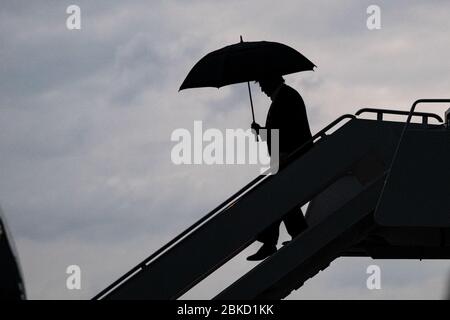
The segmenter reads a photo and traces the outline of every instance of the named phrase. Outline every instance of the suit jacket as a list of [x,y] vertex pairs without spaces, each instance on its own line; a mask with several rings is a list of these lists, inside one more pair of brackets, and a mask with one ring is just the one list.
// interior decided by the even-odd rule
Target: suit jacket
[[[274,99],[269,109],[266,121],[266,129],[279,129],[279,150],[280,154],[289,154],[312,138],[308,121],[304,102],[300,94],[293,88],[283,83]],[[267,141],[269,150],[269,153],[271,149],[271,143],[270,134],[269,133]],[[304,150],[305,153],[314,144],[310,143]]]

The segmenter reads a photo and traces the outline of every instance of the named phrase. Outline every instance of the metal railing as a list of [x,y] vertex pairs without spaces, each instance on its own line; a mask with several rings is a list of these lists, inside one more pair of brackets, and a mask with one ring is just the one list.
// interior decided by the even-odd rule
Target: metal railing
[[[355,113],[356,117],[364,113],[376,113],[377,115],[377,120],[382,121],[383,121],[383,115],[385,114],[396,115],[409,115],[411,111],[405,111],[388,109],[368,108],[364,108],[359,110]],[[432,118],[436,120],[441,123],[443,122],[442,118],[438,115],[433,113],[421,112],[413,112],[412,115],[415,116],[422,117],[422,123],[424,124],[428,124],[428,118]]]
[[[391,163],[388,170],[384,185],[381,191],[376,207],[375,212],[377,212],[380,204],[383,197],[386,185],[390,178],[391,172],[399,153],[400,148],[406,132],[409,127],[411,120],[415,113],[415,109],[419,103],[450,103],[450,99],[419,99],[414,102],[409,112],[408,113],[408,117],[406,122],[403,128],[398,142],[395,150],[393,156]],[[442,123],[442,118],[441,121]]]

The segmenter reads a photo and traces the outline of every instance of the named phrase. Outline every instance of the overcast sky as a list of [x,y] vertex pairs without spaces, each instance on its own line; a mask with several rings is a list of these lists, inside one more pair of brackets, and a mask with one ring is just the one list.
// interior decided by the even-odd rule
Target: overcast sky
[[[450,5],[448,1],[267,1],[200,1],[84,1],[46,0],[34,1],[0,0],[0,201],[17,244],[29,299],[89,299],[122,274],[209,211],[257,175],[257,169],[243,166],[175,166],[170,159],[172,131],[177,128],[192,129],[194,120],[202,120],[205,128],[248,128],[251,122],[246,85],[235,85],[220,89],[177,90],[187,73],[197,60],[210,51],[238,41],[241,34],[245,40],[268,40],[282,42],[299,50],[318,66],[317,71],[287,76],[287,83],[302,93],[313,133],[344,113],[353,113],[361,107],[389,107],[407,110],[416,98],[449,97]],[[449,261],[374,261],[370,259],[349,258],[338,260],[289,298],[364,298],[409,298],[438,299],[445,296]],[[258,248],[254,244],[185,297],[206,298],[213,296],[253,265],[245,262],[245,256]],[[366,288],[366,267],[377,263],[382,269],[382,290],[372,292]],[[82,290],[66,290],[66,266],[78,264],[82,271]],[[367,6],[377,3],[381,9],[381,30],[369,31],[366,26]],[[256,119],[264,124],[269,100],[253,85]],[[81,7],[81,30],[68,30],[66,9],[72,3]],[[434,108],[441,115],[445,109]]]

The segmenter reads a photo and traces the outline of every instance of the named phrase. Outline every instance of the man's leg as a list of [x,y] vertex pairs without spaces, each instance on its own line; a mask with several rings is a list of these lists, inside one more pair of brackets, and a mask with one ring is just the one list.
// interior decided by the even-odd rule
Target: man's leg
[[294,238],[307,228],[307,223],[305,218],[302,212],[301,207],[297,206],[292,209],[283,217],[283,221],[286,227],[287,231],[292,238]]
[[262,233],[258,235],[257,240],[263,243],[263,246],[254,254],[248,257],[247,256],[247,260],[252,261],[258,261],[263,260],[269,256],[277,251],[276,245],[278,240],[279,234],[279,226],[280,222],[276,222],[265,230]]
[[277,244],[279,235],[279,228],[280,222],[276,222],[261,233],[257,236],[257,240],[261,242],[265,245],[274,246]]

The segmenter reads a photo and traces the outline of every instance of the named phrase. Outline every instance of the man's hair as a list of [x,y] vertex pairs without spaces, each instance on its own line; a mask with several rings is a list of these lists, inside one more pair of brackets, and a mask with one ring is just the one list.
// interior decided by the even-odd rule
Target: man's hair
[[259,79],[257,82],[259,82],[260,86],[266,90],[266,91],[271,92],[277,88],[277,87],[285,82],[284,78],[280,75],[268,75]]
[[265,84],[263,83],[269,84],[278,85],[285,82],[284,78],[280,75],[265,75],[256,81],[256,82]]

